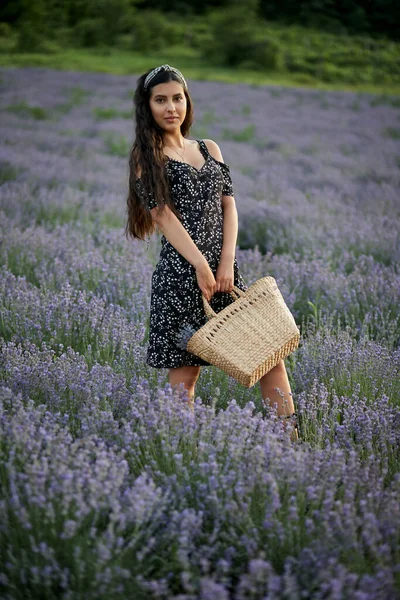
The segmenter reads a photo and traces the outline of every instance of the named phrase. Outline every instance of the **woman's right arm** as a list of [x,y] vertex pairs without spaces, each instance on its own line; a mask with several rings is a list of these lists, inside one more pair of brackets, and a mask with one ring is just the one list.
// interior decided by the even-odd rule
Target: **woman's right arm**
[[215,278],[206,259],[191,238],[190,235],[167,205],[165,205],[161,208],[157,207],[150,209],[152,218],[165,237],[184,258],[195,268],[198,285],[206,298],[209,302],[216,290],[216,285]]

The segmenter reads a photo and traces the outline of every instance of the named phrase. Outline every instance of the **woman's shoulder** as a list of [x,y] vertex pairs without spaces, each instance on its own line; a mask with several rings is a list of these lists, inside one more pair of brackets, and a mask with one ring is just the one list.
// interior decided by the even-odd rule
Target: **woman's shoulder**
[[202,141],[206,146],[210,154],[218,161],[223,162],[222,154],[218,144],[214,141],[210,139],[203,139]]

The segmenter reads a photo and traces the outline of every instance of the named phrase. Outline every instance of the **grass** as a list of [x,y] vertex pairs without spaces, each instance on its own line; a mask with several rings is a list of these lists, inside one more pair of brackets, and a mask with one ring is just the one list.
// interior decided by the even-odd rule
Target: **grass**
[[96,120],[109,120],[117,118],[128,119],[132,118],[132,111],[122,111],[111,108],[107,108],[95,107],[92,112]]
[[399,140],[400,138],[400,128],[389,127],[384,130],[384,135],[385,135],[390,138],[397,140]]
[[101,72],[119,75],[137,75],[156,65],[166,63],[173,64],[183,71],[188,79],[203,81],[216,81],[235,84],[240,82],[256,86],[269,85],[312,88],[324,90],[338,90],[362,92],[380,94],[382,103],[392,103],[385,99],[387,94],[400,95],[400,84],[385,83],[381,84],[361,83],[351,85],[341,82],[322,82],[310,75],[303,73],[285,73],[254,71],[245,69],[213,67],[206,63],[200,56],[199,51],[191,48],[171,47],[164,53],[150,53],[142,54],[117,48],[93,49],[61,49],[48,54],[30,53],[15,53],[5,49],[0,43],[0,67],[14,68],[27,67],[42,67],[68,71],[95,72]]
[[7,106],[6,109],[7,111],[21,116],[25,116],[28,118],[32,118],[36,120],[44,120],[48,118],[48,113],[42,107],[38,106],[31,106],[24,102],[20,102],[20,103],[12,105]]
[[234,131],[227,129],[223,129],[222,135],[223,139],[228,140],[233,140],[239,142],[244,142],[249,143],[254,139],[255,133],[255,125],[251,124],[239,131]]
[[123,136],[109,132],[103,134],[105,144],[106,152],[109,154],[124,158],[129,154],[130,144],[127,138]]
[[0,185],[9,181],[14,181],[17,177],[18,173],[18,169],[13,165],[10,163],[6,161],[5,162],[1,161],[0,164]]

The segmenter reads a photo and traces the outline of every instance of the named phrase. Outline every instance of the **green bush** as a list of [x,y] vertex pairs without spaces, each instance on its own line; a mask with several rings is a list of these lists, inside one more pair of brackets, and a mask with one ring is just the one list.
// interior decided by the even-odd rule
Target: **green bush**
[[113,46],[121,34],[128,33],[131,29],[135,13],[134,4],[134,0],[86,0],[85,5],[84,18],[80,18],[75,24],[74,29],[77,38],[78,44],[83,47]]
[[244,5],[239,4],[230,7],[229,10],[219,9],[210,12],[208,16],[212,38],[208,45],[203,46],[203,56],[215,64],[223,66],[237,67],[253,69],[276,70],[280,68],[282,59],[280,44],[269,36],[265,28],[261,29],[257,22],[255,14]]
[[76,38],[75,31],[72,27],[67,27],[63,26],[56,29],[54,33],[54,37],[59,46],[63,48],[75,45]]
[[283,47],[283,68],[290,72],[308,74],[318,79],[329,82],[340,81],[348,83],[392,83],[400,81],[400,71],[398,67],[399,44],[362,36],[335,35],[297,26],[284,27],[271,24],[268,25],[269,36]]
[[243,57],[237,61],[237,67],[249,69],[255,69],[259,68],[265,71],[275,71],[280,69],[282,65],[282,55],[278,43],[270,39],[266,39],[262,40],[247,40],[243,48],[245,57],[243,61]]
[[44,48],[43,45],[43,39],[41,35],[33,25],[30,22],[26,21],[21,23],[18,29],[18,35],[17,42],[15,50],[22,53],[33,52],[42,52]]
[[365,85],[395,85],[400,83],[399,55],[400,43],[361,35],[335,34],[297,25],[287,26],[258,18],[257,11],[258,0],[249,0],[245,4],[239,0],[231,0],[224,9],[213,9],[205,14],[188,15],[182,11],[176,14],[146,8],[142,0],[87,0],[63,17],[53,12],[50,4],[44,0],[27,4],[27,9],[11,30],[6,23],[0,23],[0,50],[3,55],[17,51],[27,53],[53,53],[72,46],[96,47],[96,55],[105,54],[114,46],[126,51],[134,50],[146,56],[162,52],[169,56],[172,62],[176,56],[181,60],[195,60],[200,68],[226,67],[252,70],[258,73],[267,72],[281,73],[297,83],[312,84],[317,81],[336,84]]
[[342,77],[343,73],[341,68],[336,65],[327,62],[324,63],[323,62],[319,71],[319,77],[322,81],[331,82],[339,81]]
[[12,28],[9,23],[4,22],[0,22],[0,37],[3,38],[7,38],[11,36],[12,32]]
[[208,21],[201,17],[196,16],[192,18],[185,20],[184,31],[184,36],[186,45],[192,48],[202,51],[204,47],[209,45],[212,41],[213,37]]
[[155,10],[144,10],[137,13],[133,19],[132,32],[132,49],[145,52],[163,50],[168,46],[180,44],[184,43],[184,28],[176,20],[175,15],[170,15],[171,19],[167,15]]
[[82,47],[95,47],[101,45],[103,41],[103,22],[101,18],[92,18],[88,19],[84,19],[77,24],[74,28],[75,39],[78,45]]

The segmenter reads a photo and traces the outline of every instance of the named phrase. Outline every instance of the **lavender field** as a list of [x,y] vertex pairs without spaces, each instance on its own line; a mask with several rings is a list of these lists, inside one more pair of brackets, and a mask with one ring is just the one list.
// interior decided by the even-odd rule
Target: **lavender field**
[[136,77],[29,69],[0,69],[0,411],[0,597],[6,599],[161,600],[392,600],[400,597],[400,101],[399,97],[188,81],[195,106],[195,122],[190,137],[215,139],[231,169],[239,215],[238,262],[247,284],[272,274],[302,331],[300,346],[286,361],[299,423],[301,441],[293,444],[256,387],[248,390],[211,366],[201,370],[194,413],[188,410],[184,392],[170,390],[166,371],[145,366],[151,279],[161,245],[155,235],[149,244],[129,241],[124,236],[129,149],[133,138],[132,99]]

